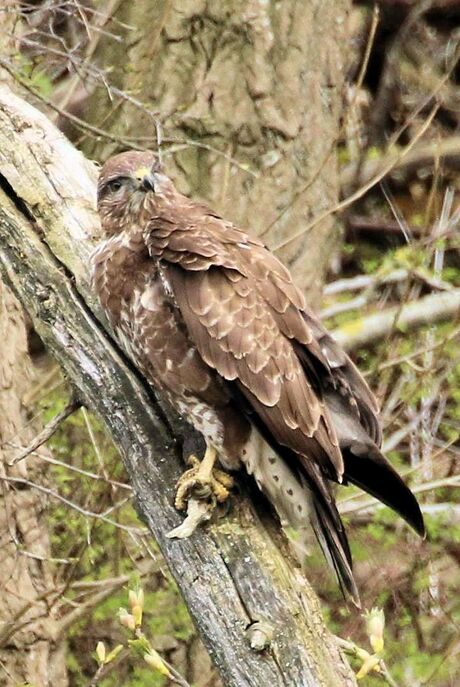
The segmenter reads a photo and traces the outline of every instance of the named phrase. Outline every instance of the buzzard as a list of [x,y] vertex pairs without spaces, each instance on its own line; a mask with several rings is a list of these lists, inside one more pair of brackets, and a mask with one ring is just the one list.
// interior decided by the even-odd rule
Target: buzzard
[[103,165],[98,184],[98,206],[104,238],[92,256],[92,284],[122,345],[144,375],[205,439],[206,449],[202,463],[192,455],[194,466],[179,480],[175,506],[185,508],[189,497],[205,487],[219,501],[226,499],[233,480],[228,473],[215,466],[216,459],[223,469],[233,471],[244,466],[276,509],[282,521],[301,531],[311,526],[344,591],[358,601],[348,540],[336,506],[332,483],[356,484],[400,514],[423,537],[424,521],[417,500],[380,450],[381,436],[376,400],[359,372],[314,315],[285,267],[260,241],[215,213],[207,206],[183,196],[157,166],[152,152],[127,152],[112,157]]

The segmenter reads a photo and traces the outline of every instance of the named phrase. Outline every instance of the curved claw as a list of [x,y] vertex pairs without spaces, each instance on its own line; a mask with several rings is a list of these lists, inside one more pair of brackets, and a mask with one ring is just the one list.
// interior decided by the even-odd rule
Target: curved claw
[[189,456],[188,462],[193,466],[180,477],[176,485],[175,507],[179,510],[187,510],[187,516],[181,525],[175,528],[167,534],[167,538],[188,538],[201,523],[209,520],[217,503],[222,503],[227,499],[234,484],[234,479],[227,473],[213,466],[217,456],[214,447],[208,447],[201,463],[195,455]]
[[193,467],[186,471],[179,479],[176,486],[176,490],[175,505],[178,510],[186,510],[188,501],[192,497],[205,500],[210,499],[215,503],[223,503],[228,497],[231,489],[234,483],[233,478],[224,471],[214,467],[214,465],[217,455],[214,447],[208,447],[204,457],[201,462],[193,455],[188,458]]
[[223,471],[216,468],[212,468],[210,475],[203,475],[201,471],[201,465],[186,471],[179,479],[176,485],[175,507],[179,510],[186,510],[188,501],[192,496],[199,500],[209,500],[219,503],[223,503],[228,497],[233,486],[234,482],[233,478]]

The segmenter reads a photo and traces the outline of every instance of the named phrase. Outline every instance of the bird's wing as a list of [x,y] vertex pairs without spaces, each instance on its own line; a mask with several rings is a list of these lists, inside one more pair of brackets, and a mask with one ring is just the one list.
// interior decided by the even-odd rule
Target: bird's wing
[[272,315],[251,280],[234,269],[212,266],[205,270],[191,271],[170,263],[164,267],[176,301],[190,336],[204,361],[228,381],[234,381],[274,439],[305,460],[314,459],[331,477],[341,479],[343,468],[342,458],[326,406],[316,394],[290,342],[280,331]]
[[149,249],[153,255],[164,260],[174,295],[192,339],[206,363],[218,371],[224,379],[236,381],[270,436],[296,454],[302,463],[313,458],[329,478],[354,482],[396,510],[419,532],[423,532],[423,521],[416,499],[379,450],[381,435],[376,402],[366,383],[351,361],[308,309],[302,295],[294,285],[288,271],[260,242],[222,220],[202,214],[196,225],[163,226],[161,233],[151,230]]
[[[144,236],[151,255],[161,259],[174,295],[190,336],[205,362],[227,380],[236,382],[252,407],[276,440],[301,456],[315,459],[332,478],[341,479],[343,465],[334,430],[326,407],[315,391],[289,339],[280,328],[277,316],[257,284],[248,257],[252,250],[261,246],[236,227],[217,218],[201,214],[195,224],[184,224],[177,215],[168,222],[154,218]],[[273,278],[287,278],[285,268],[274,258]],[[269,281],[266,285],[270,291],[269,298],[278,308],[276,283]],[[300,298],[294,307],[304,304],[299,292],[293,287],[290,298]],[[303,340],[314,341],[305,324]],[[283,322],[289,327],[289,312]]]
[[313,384],[324,399],[335,396],[340,396],[342,412],[363,427],[373,442],[380,446],[381,440],[381,431],[376,400],[362,376],[349,357],[334,340],[306,304],[302,295],[294,284],[288,271],[273,254],[258,242],[245,256],[249,272],[270,309],[282,333],[291,340],[296,352]]
[[281,330],[290,340],[308,378],[327,408],[344,459],[344,483],[352,482],[373,495],[396,511],[420,534],[424,533],[423,519],[417,500],[385,456],[379,450],[381,443],[381,431],[376,400],[360,373],[348,356],[327,332],[313,313],[301,301],[301,295],[297,294],[289,274],[276,258],[263,247],[257,246],[250,253],[250,273],[254,275],[255,282],[268,303]]

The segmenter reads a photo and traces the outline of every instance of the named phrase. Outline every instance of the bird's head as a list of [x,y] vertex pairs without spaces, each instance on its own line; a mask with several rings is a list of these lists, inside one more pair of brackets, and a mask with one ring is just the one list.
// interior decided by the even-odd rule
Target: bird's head
[[172,202],[177,193],[170,179],[160,171],[155,155],[150,152],[131,151],[112,156],[103,166],[99,176],[97,192],[97,203],[103,230],[108,235],[121,232],[130,224],[137,221],[141,221],[145,209],[153,213]]

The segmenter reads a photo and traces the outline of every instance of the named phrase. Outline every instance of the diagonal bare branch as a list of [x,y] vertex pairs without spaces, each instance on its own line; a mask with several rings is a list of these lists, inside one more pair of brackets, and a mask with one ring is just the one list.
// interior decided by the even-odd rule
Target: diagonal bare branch
[[438,293],[423,297],[415,301],[405,304],[402,308],[398,306],[386,309],[380,312],[354,320],[336,329],[332,333],[335,339],[348,351],[379,341],[393,331],[411,329],[425,325],[450,320],[458,320],[460,316],[460,288]]

